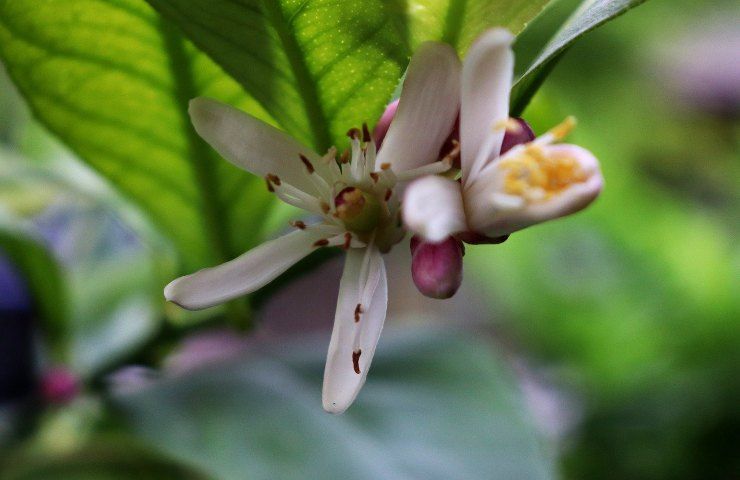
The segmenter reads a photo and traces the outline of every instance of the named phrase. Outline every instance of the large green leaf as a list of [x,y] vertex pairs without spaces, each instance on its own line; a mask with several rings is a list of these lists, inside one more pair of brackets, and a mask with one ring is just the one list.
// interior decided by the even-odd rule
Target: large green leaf
[[279,1],[245,0],[147,0],[167,18],[172,20],[201,48],[219,63],[251,93],[290,134],[321,152],[346,140],[345,134],[349,128],[375,120],[388,100],[407,62],[407,52],[403,39],[393,25],[392,19],[380,0],[350,0],[339,3],[333,0]]
[[410,0],[405,2],[387,2],[388,6],[401,5],[406,9],[406,31],[413,49],[421,42],[427,40],[441,40],[454,46],[461,54],[465,52],[474,39],[484,30],[491,27],[505,27],[517,35],[551,0]]
[[147,0],[166,17],[179,25],[189,38],[219,63],[253,95],[288,132],[321,151],[332,144],[342,145],[346,130],[363,122],[373,123],[389,100],[414,48],[423,40],[443,40],[455,46],[462,53],[476,36],[490,26],[504,26],[517,33],[549,0],[495,0],[491,1],[423,0],[405,1],[351,0],[338,3],[334,0],[276,1],[250,0]]
[[251,348],[251,354],[241,361],[166,380],[136,393],[120,394],[114,398],[129,424],[141,437],[176,458],[184,458],[220,479],[268,478],[293,479],[460,479],[552,479],[552,467],[524,414],[521,399],[504,364],[485,345],[449,331],[421,334],[416,329],[398,337],[398,332],[386,331],[367,382],[357,401],[345,415],[335,416],[323,412],[319,395],[327,337],[316,343],[307,338],[275,347]]
[[198,95],[208,95],[236,105],[262,118],[270,119],[240,88],[164,21],[142,0],[53,0],[40,3],[32,0],[0,0],[0,55],[14,81],[28,101],[36,116],[78,154],[148,213],[181,251],[187,270],[232,257],[254,243],[259,232],[255,225],[256,219],[264,217],[267,194],[258,180],[222,161],[193,132],[187,114],[187,100]]
[[511,98],[511,110],[513,115],[520,115],[547,76],[565,51],[584,34],[613,19],[647,0],[584,0],[576,10],[551,39],[527,69],[515,83]]

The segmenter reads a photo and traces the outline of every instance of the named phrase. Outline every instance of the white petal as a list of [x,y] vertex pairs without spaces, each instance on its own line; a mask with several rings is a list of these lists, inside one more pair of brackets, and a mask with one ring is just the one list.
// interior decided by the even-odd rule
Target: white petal
[[487,162],[498,155],[505,131],[498,126],[508,119],[510,90],[512,85],[514,62],[513,52],[510,47],[515,37],[505,29],[498,28],[487,31],[472,45],[465,59],[462,74],[460,126],[462,177],[466,188],[469,177],[473,176],[485,166]]
[[167,285],[164,291],[166,299],[186,309],[196,310],[210,307],[254,291],[270,282],[298,261],[316,249],[314,244],[317,240],[337,234],[338,229],[332,227],[318,226],[292,232],[276,239],[266,242],[231,261],[215,267],[203,269],[195,273],[178,278]]
[[456,53],[449,45],[435,42],[426,42],[419,47],[410,62],[395,116],[385,137],[376,162],[378,166],[388,162],[396,172],[415,168],[437,160],[440,149],[451,132],[459,111],[460,81],[460,63]]
[[430,175],[411,182],[405,191],[403,203],[403,219],[408,229],[431,242],[438,242],[442,241],[452,234],[467,230],[460,183],[440,176]]
[[235,108],[208,98],[200,97],[190,101],[189,111],[192,122],[199,135],[205,140],[227,160],[235,165],[261,177],[270,174],[276,175],[290,184],[306,192],[314,193],[315,189],[298,155],[302,154],[319,166],[319,156],[310,149],[283,132]]
[[543,154],[552,158],[566,157],[575,159],[586,176],[586,181],[571,184],[566,188],[548,198],[536,201],[522,201],[518,204],[503,189],[506,172],[498,166],[509,157],[508,153],[502,157],[500,161],[488,166],[464,193],[469,215],[469,225],[475,231],[491,237],[506,235],[532,225],[574,213],[588,206],[599,194],[603,186],[603,179],[597,159],[588,151],[576,145],[560,144],[542,147]]
[[[374,246],[369,249],[351,249],[347,254],[341,281],[337,307],[324,375],[322,395],[323,408],[328,412],[336,414],[344,412],[354,401],[365,381],[385,320],[387,308],[387,281],[384,261],[379,251]],[[358,360],[359,374],[355,372],[353,354],[357,349],[361,352]],[[362,312],[359,317],[359,322],[355,321],[356,307],[362,302]],[[368,253],[366,267],[362,267]]]

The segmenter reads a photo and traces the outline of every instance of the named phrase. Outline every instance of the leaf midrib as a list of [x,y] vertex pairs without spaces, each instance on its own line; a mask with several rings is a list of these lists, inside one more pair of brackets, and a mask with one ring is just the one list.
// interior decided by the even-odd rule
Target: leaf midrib
[[193,65],[185,49],[184,41],[173,26],[161,18],[159,27],[163,40],[163,44],[168,56],[168,66],[174,80],[174,88],[173,93],[176,100],[177,110],[182,120],[182,127],[185,131],[190,163],[201,199],[202,215],[206,235],[218,261],[223,262],[230,260],[237,254],[230,243],[229,227],[225,214],[225,210],[217,199],[218,185],[215,175],[217,171],[210,162],[211,155],[209,149],[191,126],[187,108],[190,100],[198,95],[193,76]]
[[270,23],[277,34],[294,75],[296,86],[300,94],[308,122],[308,126],[313,138],[313,148],[321,153],[331,146],[331,138],[328,126],[328,119],[319,99],[318,86],[305,61],[305,57],[291,24],[293,17],[289,20],[285,18],[278,2],[264,0],[262,4],[265,17]]

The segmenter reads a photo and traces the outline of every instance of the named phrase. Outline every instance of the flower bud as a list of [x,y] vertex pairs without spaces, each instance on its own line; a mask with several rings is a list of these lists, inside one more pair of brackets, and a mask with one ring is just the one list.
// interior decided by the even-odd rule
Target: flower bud
[[524,120],[520,118],[511,118],[511,126],[507,127],[502,143],[500,151],[500,155],[502,155],[515,146],[520,144],[527,143],[535,139],[535,135],[529,124]]
[[390,103],[386,108],[375,127],[373,133],[373,139],[378,149],[379,149],[394,117],[398,106],[399,100],[397,99]]
[[412,278],[418,290],[424,295],[431,298],[444,299],[452,297],[460,287],[463,273],[462,260],[464,248],[461,242],[453,237],[449,237],[440,243],[427,243],[415,235],[411,240],[412,264]]
[[60,367],[55,367],[45,372],[42,376],[40,384],[40,393],[44,401],[53,404],[64,404],[69,402],[76,397],[80,389],[79,381],[76,375],[66,368]]

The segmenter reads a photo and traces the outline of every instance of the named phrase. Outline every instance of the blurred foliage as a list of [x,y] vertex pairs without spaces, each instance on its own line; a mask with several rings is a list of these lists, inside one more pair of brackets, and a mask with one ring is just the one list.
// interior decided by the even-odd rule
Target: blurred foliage
[[[462,53],[481,30],[502,23],[521,33],[516,45],[520,80],[512,99],[515,111],[524,107],[545,77],[549,78],[524,115],[540,133],[572,113],[581,120],[572,140],[592,150],[602,161],[608,187],[594,207],[575,217],[519,232],[503,245],[468,248],[468,277],[489,299],[492,325],[526,362],[534,377],[566,397],[565,409],[576,413],[553,438],[565,478],[734,478],[740,474],[737,461],[740,345],[737,245],[740,129],[736,117],[717,117],[675,97],[658,69],[662,49],[710,13],[706,3],[683,0],[655,0],[573,45],[585,32],[642,1],[557,0],[535,19],[545,3],[510,0],[349,2],[338,9],[335,2],[182,2],[175,0],[87,0],[77,2],[0,0],[0,57],[37,118],[94,170],[83,167],[28,117],[20,101],[4,83],[0,89],[0,206],[10,213],[1,224],[0,247],[25,271],[40,303],[47,349],[89,382],[89,390],[69,406],[0,411],[0,443],[10,437],[4,418],[22,418],[12,449],[0,444],[0,479],[175,478],[243,478],[246,471],[258,478],[435,478],[553,478],[550,449],[534,431],[506,363],[463,334],[412,335],[420,338],[383,339],[371,377],[373,382],[346,416],[332,417],[320,412],[318,387],[324,352],[309,340],[252,349],[251,354],[214,368],[178,375],[163,370],[160,383],[135,373],[129,390],[100,401],[106,373],[124,363],[159,361],[176,341],[201,322],[224,323],[223,309],[190,316],[164,306],[160,287],[175,275],[232,257],[280,229],[288,212],[274,207],[261,182],[221,160],[191,129],[186,111],[188,98],[204,94],[238,106],[321,150],[341,139],[348,127],[376,118],[395,88],[414,47],[425,38],[449,41]],[[717,0],[717,16],[737,17],[736,2]],[[248,315],[242,304],[226,312],[238,319]]]
[[114,401],[139,437],[221,479],[263,478],[298,479],[310,478],[395,479],[541,479],[552,478],[553,463],[535,436],[506,366],[485,345],[450,331],[422,332],[409,328],[404,332],[386,332],[373,366],[373,389],[366,389],[351,410],[340,416],[328,415],[320,409],[320,377],[324,367],[326,338],[299,338],[268,346],[253,345],[248,354],[227,366],[204,367],[188,376],[169,378],[153,387],[115,396]]
[[580,120],[572,140],[591,149],[601,160],[607,185],[599,201],[585,213],[518,233],[498,249],[469,248],[476,274],[489,286],[494,317],[535,360],[548,378],[555,379],[584,405],[583,424],[566,443],[565,463],[567,478],[649,478],[653,479],[732,478],[740,474],[740,465],[730,452],[740,449],[738,437],[740,387],[735,370],[740,362],[740,302],[738,232],[740,127],[737,120],[695,110],[689,103],[673,95],[660,74],[660,54],[684,32],[723,17],[740,18],[735,2],[717,2],[713,13],[706,3],[654,1],[587,38],[570,50],[525,115],[540,132],[570,113]]

